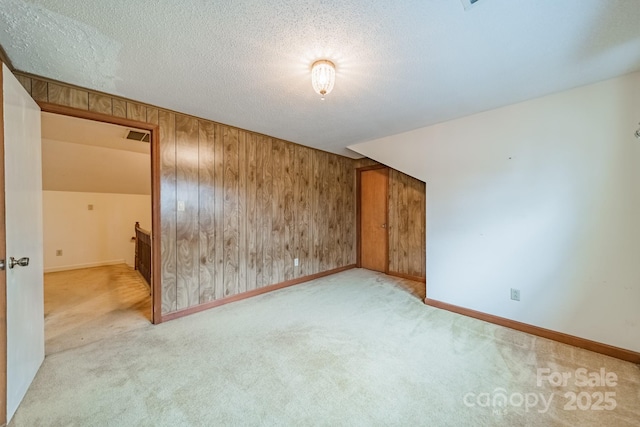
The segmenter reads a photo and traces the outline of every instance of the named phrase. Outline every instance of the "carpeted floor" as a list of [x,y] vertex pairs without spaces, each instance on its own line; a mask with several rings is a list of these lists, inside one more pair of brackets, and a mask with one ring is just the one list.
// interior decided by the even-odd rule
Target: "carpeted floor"
[[98,267],[50,273],[44,275],[45,350],[48,355],[112,337],[121,333],[135,329],[150,326],[151,310],[151,300],[148,286],[137,272],[125,264]]
[[[110,338],[48,356],[10,426],[164,426],[291,425],[504,426],[640,426],[640,368],[636,365],[426,306],[420,300],[400,286],[401,280],[364,270],[356,269],[221,307],[164,324],[137,329]],[[576,383],[576,370],[582,368],[595,376],[602,369],[617,376],[616,386],[590,387]],[[552,387],[548,378],[561,377],[564,372],[571,376],[565,385]],[[537,384],[537,369],[545,369],[541,384]],[[571,392],[578,399],[573,410]]]

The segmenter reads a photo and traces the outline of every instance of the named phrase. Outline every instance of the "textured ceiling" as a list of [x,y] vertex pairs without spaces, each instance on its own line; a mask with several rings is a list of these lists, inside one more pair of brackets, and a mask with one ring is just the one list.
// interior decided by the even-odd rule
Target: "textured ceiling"
[[[637,0],[481,0],[465,12],[461,0],[273,0],[269,1],[141,0],[78,1],[74,0],[0,0],[0,42],[16,69],[110,93],[346,155],[359,156],[343,147],[628,73],[640,69],[640,8]],[[335,90],[322,102],[310,85],[310,64],[319,57],[333,60],[338,68]]]

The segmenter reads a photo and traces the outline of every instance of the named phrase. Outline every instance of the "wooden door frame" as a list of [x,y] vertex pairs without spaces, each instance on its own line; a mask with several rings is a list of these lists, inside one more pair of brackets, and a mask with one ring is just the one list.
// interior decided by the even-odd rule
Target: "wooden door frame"
[[378,165],[367,166],[359,168],[356,168],[356,237],[357,241],[356,243],[357,253],[356,266],[360,269],[362,265],[361,261],[361,176],[362,172],[381,169],[386,169],[387,179],[387,196],[385,202],[385,221],[386,225],[385,230],[385,274],[389,274],[389,190],[389,172],[390,168],[384,165]]
[[161,256],[160,232],[161,228],[160,217],[160,160],[159,137],[159,125],[122,118],[45,102],[37,102],[43,112],[51,113],[95,121],[146,130],[150,132],[151,170],[152,230],[151,259],[152,266],[151,270],[152,308],[152,324],[158,324],[162,322],[161,303],[161,276],[160,272]]

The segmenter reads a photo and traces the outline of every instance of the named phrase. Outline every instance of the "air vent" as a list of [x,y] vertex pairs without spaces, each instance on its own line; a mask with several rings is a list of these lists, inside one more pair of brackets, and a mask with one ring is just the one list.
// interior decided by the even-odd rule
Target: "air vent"
[[465,10],[467,10],[480,1],[478,0],[461,0],[461,2]]
[[135,141],[150,142],[150,134],[146,132],[135,131],[133,130],[129,130],[126,139],[135,140]]

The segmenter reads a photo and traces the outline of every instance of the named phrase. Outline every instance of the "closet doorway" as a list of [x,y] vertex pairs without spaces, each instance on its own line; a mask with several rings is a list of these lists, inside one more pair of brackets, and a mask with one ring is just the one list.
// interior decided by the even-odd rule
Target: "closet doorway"
[[357,187],[358,197],[357,201],[358,235],[358,256],[357,265],[362,268],[387,273],[388,269],[388,201],[389,168],[377,165],[368,167],[357,169]]

